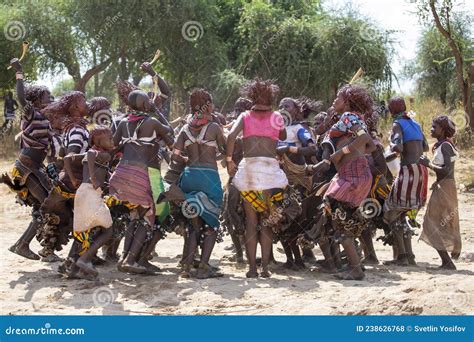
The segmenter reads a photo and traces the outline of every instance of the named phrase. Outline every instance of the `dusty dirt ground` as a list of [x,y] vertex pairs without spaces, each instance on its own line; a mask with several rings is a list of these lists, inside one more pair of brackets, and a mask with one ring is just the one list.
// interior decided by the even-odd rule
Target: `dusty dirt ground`
[[[224,242],[217,245],[210,262],[226,274],[224,278],[207,280],[184,280],[179,278],[177,265],[182,248],[182,237],[172,234],[158,244],[157,252],[159,256],[152,261],[164,270],[160,276],[133,276],[118,272],[113,264],[99,267],[100,281],[70,280],[61,278],[56,271],[58,263],[51,264],[27,260],[9,252],[7,248],[13,244],[29,223],[29,211],[15,203],[14,195],[4,186],[0,186],[0,227],[1,231],[0,266],[0,314],[26,315],[30,314],[75,315],[97,314],[114,315],[152,314],[159,315],[204,315],[227,314],[250,315],[352,315],[362,314],[401,315],[449,315],[474,313],[474,215],[474,193],[459,191],[459,205],[463,250],[461,257],[456,263],[458,271],[440,271],[427,268],[439,265],[440,261],[435,250],[421,242],[413,242],[418,263],[418,267],[367,266],[365,281],[339,281],[330,275],[307,271],[286,271],[275,269],[272,279],[249,280],[245,278],[246,267],[237,265],[227,259],[232,253],[223,249],[231,243],[227,235]],[[465,182],[474,177],[474,152],[461,152],[462,158],[457,164],[458,186],[462,189]],[[378,241],[375,245],[380,261],[391,259],[391,249]],[[1,161],[0,171],[9,170],[12,161]],[[282,263],[286,257],[274,248],[276,259]],[[35,240],[31,248],[37,252],[41,247]],[[322,258],[320,251],[314,248],[318,259]],[[64,257],[67,253],[67,248],[59,254]],[[418,218],[421,223],[423,211]]]

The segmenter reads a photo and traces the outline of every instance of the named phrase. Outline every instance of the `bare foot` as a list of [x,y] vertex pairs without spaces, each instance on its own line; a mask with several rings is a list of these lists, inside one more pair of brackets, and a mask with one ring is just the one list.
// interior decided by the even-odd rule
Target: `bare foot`
[[335,274],[334,277],[341,280],[360,280],[364,279],[365,275],[361,268],[359,267],[355,267],[350,269],[350,271],[338,274]]
[[119,270],[123,272],[137,274],[141,274],[146,273],[146,269],[144,266],[140,266],[140,265],[136,263],[130,264],[123,262],[125,263],[122,263],[119,269]]
[[260,274],[261,277],[264,278],[270,278],[271,276],[271,272],[267,269],[266,268],[262,270]]
[[369,258],[365,258],[361,259],[361,263],[368,265],[377,265],[379,264],[379,260],[375,257],[367,257]]
[[46,256],[42,257],[41,256],[41,261],[44,262],[50,263],[62,261],[62,260],[64,260],[55,254],[53,253]]
[[155,275],[159,274],[162,270],[157,266],[152,264],[147,260],[140,264],[146,268],[146,274],[151,275]]
[[384,261],[383,264],[389,266],[389,265],[404,266],[408,266],[409,264],[408,259],[405,257],[400,257],[397,259],[388,261]]
[[258,278],[259,275],[257,271],[249,271],[246,273],[246,277],[249,278]]
[[454,263],[450,262],[450,263],[443,264],[437,268],[440,268],[438,269],[449,270],[457,270],[456,265],[455,267]]
[[25,258],[32,260],[40,260],[40,257],[32,251],[30,249],[28,245],[24,244],[15,244],[9,248],[9,252],[10,251]]
[[208,265],[204,264],[200,264],[199,268],[197,271],[196,278],[201,279],[214,278],[223,277],[224,275],[214,270],[213,269],[213,268]]
[[80,268],[82,272],[87,273],[88,273],[94,277],[94,278],[98,276],[98,272],[93,266],[92,262],[84,262],[83,260],[79,259],[76,263],[76,265]]

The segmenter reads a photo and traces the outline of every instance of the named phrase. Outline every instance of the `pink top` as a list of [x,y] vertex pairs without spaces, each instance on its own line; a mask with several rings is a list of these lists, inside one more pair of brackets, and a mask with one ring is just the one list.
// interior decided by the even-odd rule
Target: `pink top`
[[251,136],[268,137],[274,140],[279,140],[279,133],[284,126],[284,120],[279,112],[262,112],[248,111],[242,114],[244,123],[243,130],[243,139]]

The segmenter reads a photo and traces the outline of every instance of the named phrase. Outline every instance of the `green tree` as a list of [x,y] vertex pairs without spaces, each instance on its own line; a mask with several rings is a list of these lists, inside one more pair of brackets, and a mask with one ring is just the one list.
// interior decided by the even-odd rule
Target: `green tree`
[[[456,1],[452,0],[420,0],[418,3],[418,14],[422,21],[430,25],[434,25],[446,41],[450,49],[455,62],[455,72],[457,85],[462,97],[463,107],[470,119],[470,127],[474,130],[474,112],[472,104],[472,97],[474,78],[474,64],[472,56],[467,55],[472,49],[473,41],[472,36],[464,36],[456,31],[453,19],[456,15],[455,9]],[[466,14],[467,25],[472,25],[472,17]]]

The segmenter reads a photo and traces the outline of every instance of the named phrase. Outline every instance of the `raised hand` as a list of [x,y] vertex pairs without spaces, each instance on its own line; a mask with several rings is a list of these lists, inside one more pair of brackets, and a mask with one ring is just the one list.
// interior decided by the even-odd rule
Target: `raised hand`
[[145,62],[141,64],[140,69],[145,72],[149,74],[150,76],[154,76],[156,73],[153,68],[150,62]]
[[10,62],[11,67],[17,72],[22,72],[22,66],[19,59],[17,58],[12,58]]

